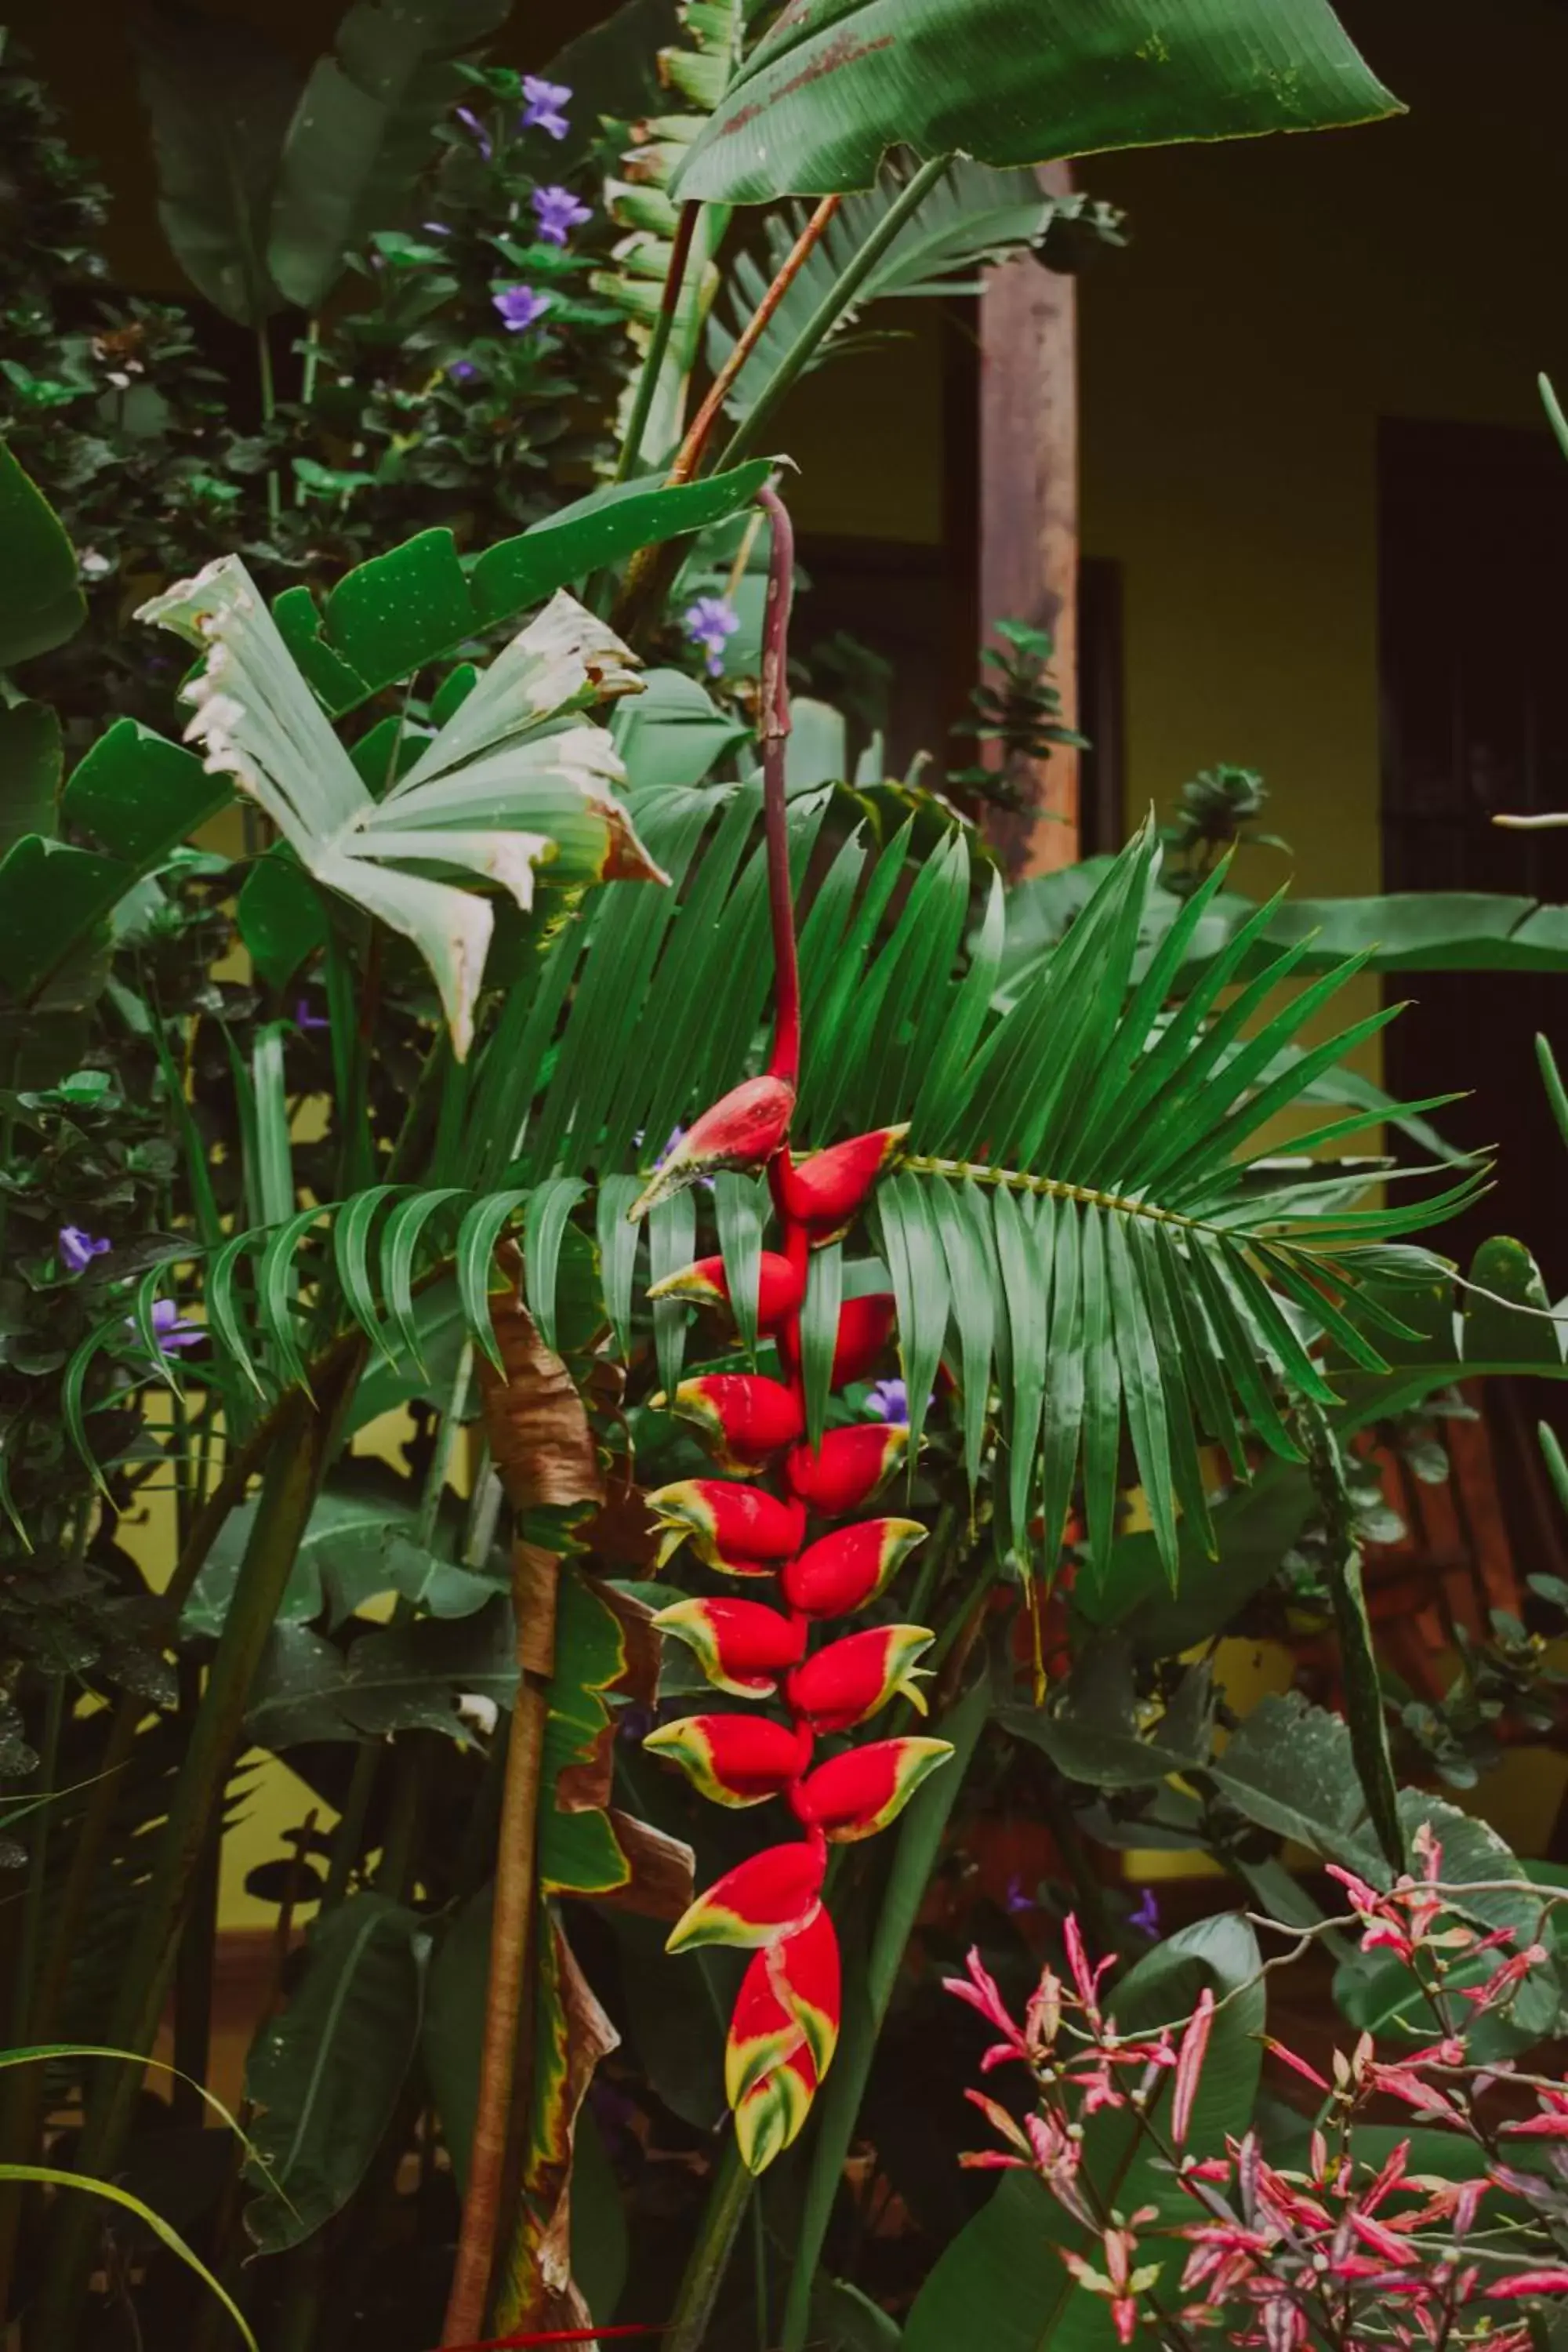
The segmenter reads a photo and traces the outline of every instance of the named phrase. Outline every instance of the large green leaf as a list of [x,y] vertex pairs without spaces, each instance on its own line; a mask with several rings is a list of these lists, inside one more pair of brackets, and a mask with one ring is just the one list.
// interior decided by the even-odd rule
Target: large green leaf
[[151,121],[159,188],[158,215],[176,259],[198,291],[229,319],[258,327],[282,300],[267,270],[268,223],[282,144],[296,101],[299,77],[282,51],[258,28],[205,16],[146,13],[137,26],[138,79]]
[[59,722],[54,711],[42,703],[23,700],[0,709],[0,858],[26,835],[49,835],[55,832],[63,760]]
[[[429,1932],[416,1912],[366,1891],[321,1917],[310,1931],[301,1973],[281,2014],[263,2026],[247,2062],[246,2094],[256,2112],[252,2131],[257,2154],[267,2169],[262,2191],[246,2210],[247,2230],[263,2252],[278,2252],[303,2242],[343,2207],[362,2181],[395,2113],[419,2032]],[[264,2180],[255,2165],[248,2177]]]
[[0,441],[0,671],[51,649],[73,636],[86,617],[86,604],[79,581],[76,555],[56,515],[5,443]]
[[1366,1824],[1366,1805],[1345,1722],[1293,1692],[1265,1696],[1236,1730],[1224,1750],[1206,1769],[1218,1791],[1248,1819],[1281,1837],[1296,1841],[1321,1857],[1377,1876],[1381,1865],[1376,1843]]
[[[903,2352],[948,2352],[952,2346],[983,2345],[987,2352],[1108,2352],[1115,2340],[1107,2302],[1075,2284],[1059,2259],[1058,2246],[1093,2250],[1031,2173],[1007,2173],[988,2205],[944,2252],[916,2299],[904,2331]],[[1258,2078],[1266,2004],[1258,1947],[1250,1929],[1238,1918],[1220,1916],[1179,1932],[1153,1949],[1116,1989],[1109,2005],[1124,2033],[1174,2023],[1189,2014],[1206,1986],[1218,2006],[1186,2146],[1195,2155],[1220,2152],[1227,2135],[1242,2135],[1250,2120]],[[1158,2162],[1130,2109],[1095,2116],[1088,2125],[1084,2163],[1104,2205],[1126,2213],[1153,2203],[1164,2214],[1192,2214],[1192,2203]],[[1175,2263],[1180,2251],[1152,2237],[1143,2242],[1140,2261]],[[1166,2073],[1152,2113],[1167,2112],[1172,2080]]]
[[810,0],[784,10],[752,53],[682,166],[675,185],[680,196],[742,205],[869,185],[888,148],[901,142],[923,158],[958,152],[996,166],[1015,166],[1121,148],[1341,125],[1378,119],[1397,108],[1345,35],[1327,0],[1102,0],[1090,11],[1078,0]]
[[505,21],[510,0],[354,0],[337,26],[334,55],[321,58],[312,69],[284,141],[271,213],[267,259],[274,282],[289,301],[313,311],[333,284],[347,256],[375,230],[398,226],[429,152],[431,126],[466,87],[450,60]]

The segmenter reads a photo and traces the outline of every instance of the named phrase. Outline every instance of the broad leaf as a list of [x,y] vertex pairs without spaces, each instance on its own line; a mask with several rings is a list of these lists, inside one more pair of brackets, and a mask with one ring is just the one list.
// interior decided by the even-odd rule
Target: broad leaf
[[1128,147],[1334,126],[1373,120],[1396,110],[1396,102],[1365,66],[1325,0],[1102,0],[1089,12],[1077,0],[808,0],[782,13],[748,58],[679,173],[674,193],[711,202],[752,204],[869,185],[887,150],[901,142],[923,158],[958,152],[992,165],[1015,166]]
[[1207,1775],[1220,1793],[1248,1819],[1278,1835],[1299,1843],[1321,1858],[1378,1875],[1378,1848],[1366,1822],[1365,1802],[1344,1721],[1292,1692],[1265,1696],[1235,1732],[1221,1754],[1207,1766]]
[[86,604],[79,583],[76,555],[55,513],[4,442],[0,440],[0,672],[73,637],[86,617]]
[[392,2120],[418,2038],[429,1932],[416,1914],[373,1892],[357,1895],[314,1924],[307,1942],[303,1969],[282,2013],[263,2026],[247,2060],[245,2094],[256,2111],[251,2129],[260,2165],[247,2168],[249,2179],[265,2186],[245,2212],[247,2228],[260,2251],[276,2253],[305,2241],[343,2207],[362,2181]]
[[314,311],[337,278],[346,257],[375,230],[397,226],[406,213],[410,194],[429,155],[431,126],[466,89],[450,59],[503,23],[510,0],[353,0],[337,27],[334,55],[321,58],[312,69],[284,141],[272,205],[267,258],[273,282],[289,301]]

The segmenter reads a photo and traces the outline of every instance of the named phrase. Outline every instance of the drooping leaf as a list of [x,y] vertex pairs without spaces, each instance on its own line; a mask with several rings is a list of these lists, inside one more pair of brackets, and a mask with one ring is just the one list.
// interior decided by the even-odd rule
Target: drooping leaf
[[337,26],[334,54],[317,59],[284,138],[270,214],[267,259],[273,281],[287,299],[311,312],[319,308],[347,257],[376,230],[396,227],[405,216],[411,193],[428,158],[430,128],[466,88],[450,60],[503,23],[510,0],[354,0]]
[[0,860],[18,839],[28,834],[48,836],[55,833],[63,761],[59,721],[52,709],[38,702],[22,701],[0,709]]
[[49,651],[75,635],[86,617],[86,604],[79,577],[76,553],[51,508],[4,442],[0,440],[0,670],[6,670],[36,655]]
[[1016,166],[1121,148],[1358,123],[1397,110],[1347,37],[1326,0],[1105,0],[1089,15],[1072,0],[823,0],[823,5],[785,9],[751,53],[678,173],[672,194],[740,205],[868,186],[887,150],[900,142],[924,158],[959,151],[994,166]]
[[268,2178],[245,2212],[247,2229],[260,2251],[276,2253],[303,2242],[343,2207],[362,2181],[394,2114],[418,2038],[429,1932],[416,1913],[366,1890],[315,1922],[308,1937],[303,1969],[282,2013],[263,2026],[247,2061],[246,2095],[256,2110],[251,2132]]

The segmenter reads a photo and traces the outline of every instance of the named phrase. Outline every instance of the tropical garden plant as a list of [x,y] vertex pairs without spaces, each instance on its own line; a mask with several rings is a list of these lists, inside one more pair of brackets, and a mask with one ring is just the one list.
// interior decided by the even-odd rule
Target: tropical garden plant
[[[580,61],[524,79],[474,59],[499,8],[360,0],[304,89],[250,113],[237,216],[210,203],[206,37],[157,54],[153,118],[175,250],[207,299],[261,335],[284,301],[319,386],[349,345],[410,355],[349,402],[263,400],[258,516],[205,524],[189,577],[172,537],[114,575],[146,573],[115,698],[68,772],[48,688],[89,616],[47,433],[0,460],[5,1365],[0,1372],[6,1775],[32,1807],[5,1958],[17,2049],[40,2062],[6,2070],[0,2264],[26,2341],[149,2339],[269,2347],[596,2339],[845,2346],[1126,2341],[1163,2277],[1142,2241],[1180,2197],[1229,2233],[1202,2305],[1250,2341],[1302,2343],[1316,2288],[1257,2292],[1260,2261],[1330,2192],[1387,2234],[1363,2193],[1363,2093],[1459,2109],[1510,2066],[1549,2125],[1555,2102],[1516,2064],[1563,2004],[1551,1892],[1479,1822],[1401,1787],[1363,1593],[1359,1446],[1464,1375],[1563,1370],[1561,1339],[1519,1244],[1490,1244],[1461,1309],[1447,1262],[1411,1240],[1485,1186],[1428,1122],[1343,1066],[1391,1012],[1305,1042],[1347,980],[1464,933],[1464,909],[1429,907],[1372,945],[1353,905],[1316,933],[1230,887],[1215,830],[1256,813],[1226,772],[1189,795],[1171,885],[1146,824],[1118,856],[1009,892],[982,838],[942,796],[822,765],[819,730],[791,731],[788,481],[768,452],[780,403],[876,295],[950,281],[999,248],[1040,243],[1052,226],[1024,166],[1114,145],[1365,121],[1392,109],[1322,0],[1169,0],[1152,50],[1145,7],[841,0],[756,28],[730,0],[634,5],[596,51],[640,73],[654,42],[675,112],[641,117],[590,285],[526,189],[503,176],[585,106]],[[1090,1850],[1174,1844],[1209,1853],[1268,1917],[1313,1944],[1338,1937],[1340,2006],[1396,2043],[1419,1997],[1458,2053],[1386,2061],[1359,2050],[1330,2091],[1338,2172],[1313,2142],[1287,2190],[1291,2119],[1256,2099],[1263,1968],[1235,1916],[1156,1942]],[[257,1751],[288,1761],[310,1792],[287,1851],[260,1865],[278,1963],[248,2060],[239,2133],[205,2129],[219,1858]],[[972,2003],[1025,2061],[1044,2108],[999,2126],[1021,2179],[976,2210],[956,2162],[967,2056],[929,1961],[994,1946],[994,1976],[1016,1983],[1034,1939],[1065,1954],[1019,2030],[983,1962]],[[1289,1555],[1332,1613],[1343,1715],[1279,1697],[1237,1722],[1211,1654]],[[1561,2259],[1560,2183],[1513,2154],[1516,2120],[1457,2131],[1495,2180],[1520,2258],[1497,2273],[1544,2309]],[[1048,1886],[977,1905],[963,1885],[983,1823],[1021,1805],[1046,1822],[1076,1913]],[[1017,634],[981,730],[1060,735],[1044,647]],[[222,2296],[87,2198],[24,2200],[67,2171],[178,2224]],[[1385,1119],[1434,1162],[1405,1193],[1333,1147]],[[559,468],[560,368],[604,363],[594,431]],[[510,436],[482,465],[450,408],[471,364]],[[168,1497],[174,1559],[155,1588],[121,1540],[127,1522]],[[1357,1941],[1282,1859],[1288,1841],[1347,1887]],[[870,2170],[915,2220],[890,2275],[866,2182]],[[170,2013],[173,2097],[149,2102],[133,2057]],[[381,290],[338,313],[328,300],[352,257],[378,255]],[[1412,2311],[1474,2302],[1429,2263]],[[519,247],[500,205],[526,200],[539,236]],[[608,341],[629,319],[641,356],[619,373]]]

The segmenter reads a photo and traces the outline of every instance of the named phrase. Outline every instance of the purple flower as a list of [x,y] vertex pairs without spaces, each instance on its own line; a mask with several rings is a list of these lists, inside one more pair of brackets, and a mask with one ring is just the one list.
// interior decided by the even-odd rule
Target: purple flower
[[[153,1305],[151,1321],[158,1352],[166,1357],[200,1344],[206,1335],[203,1326],[183,1320],[175,1301],[159,1298]],[[134,1332],[139,1328],[132,1318],[127,1318],[127,1328]]]
[[468,382],[479,376],[479,371],[474,361],[460,357],[449,364],[447,372],[449,377],[459,383]]
[[1159,1906],[1152,1886],[1140,1889],[1140,1903],[1129,1915],[1128,1924],[1151,1939],[1157,1937],[1160,1932]]
[[521,284],[514,284],[504,288],[492,297],[493,306],[510,332],[522,332],[532,327],[550,306],[551,297]]
[[708,673],[715,678],[722,674],[726,643],[740,626],[739,616],[724,598],[711,595],[698,597],[682,616],[682,625],[692,645],[706,651]]
[[894,1424],[908,1424],[910,1418],[906,1383],[901,1378],[892,1377],[873,1383],[866,1400],[866,1411],[869,1416]]
[[453,233],[449,226],[437,221],[426,221],[420,225],[427,235],[442,237],[450,236]]
[[1009,1880],[1005,1897],[1005,1908],[1010,1916],[1030,1915],[1039,1909],[1038,1902],[1026,1893],[1021,1876],[1014,1874]]
[[488,161],[491,158],[492,149],[490,141],[479,118],[468,107],[460,106],[456,110],[458,119],[474,136],[483,158]]
[[539,237],[547,242],[563,247],[567,243],[569,232],[592,217],[592,208],[580,203],[570,189],[557,185],[537,187],[532,193],[531,200],[535,215]]
[[522,129],[538,127],[558,141],[566,137],[569,126],[563,110],[573,94],[570,86],[554,85],[540,77],[524,76],[521,87],[525,104],[521,119]]
[[331,1025],[330,1017],[314,1013],[311,1009],[308,999],[302,997],[297,1002],[295,1009],[295,1026],[303,1033],[330,1031]]
[[112,1245],[109,1239],[94,1237],[80,1228],[69,1224],[58,1231],[57,1245],[58,1256],[67,1272],[73,1274],[82,1274],[95,1257],[107,1254]]
[[[656,1161],[656,1171],[663,1168],[684,1138],[687,1130],[683,1125],[678,1124],[672,1130]],[[709,1177],[700,1177],[696,1181],[700,1188],[710,1192],[714,1190],[714,1180]],[[637,1139],[640,1143],[640,1135]]]

